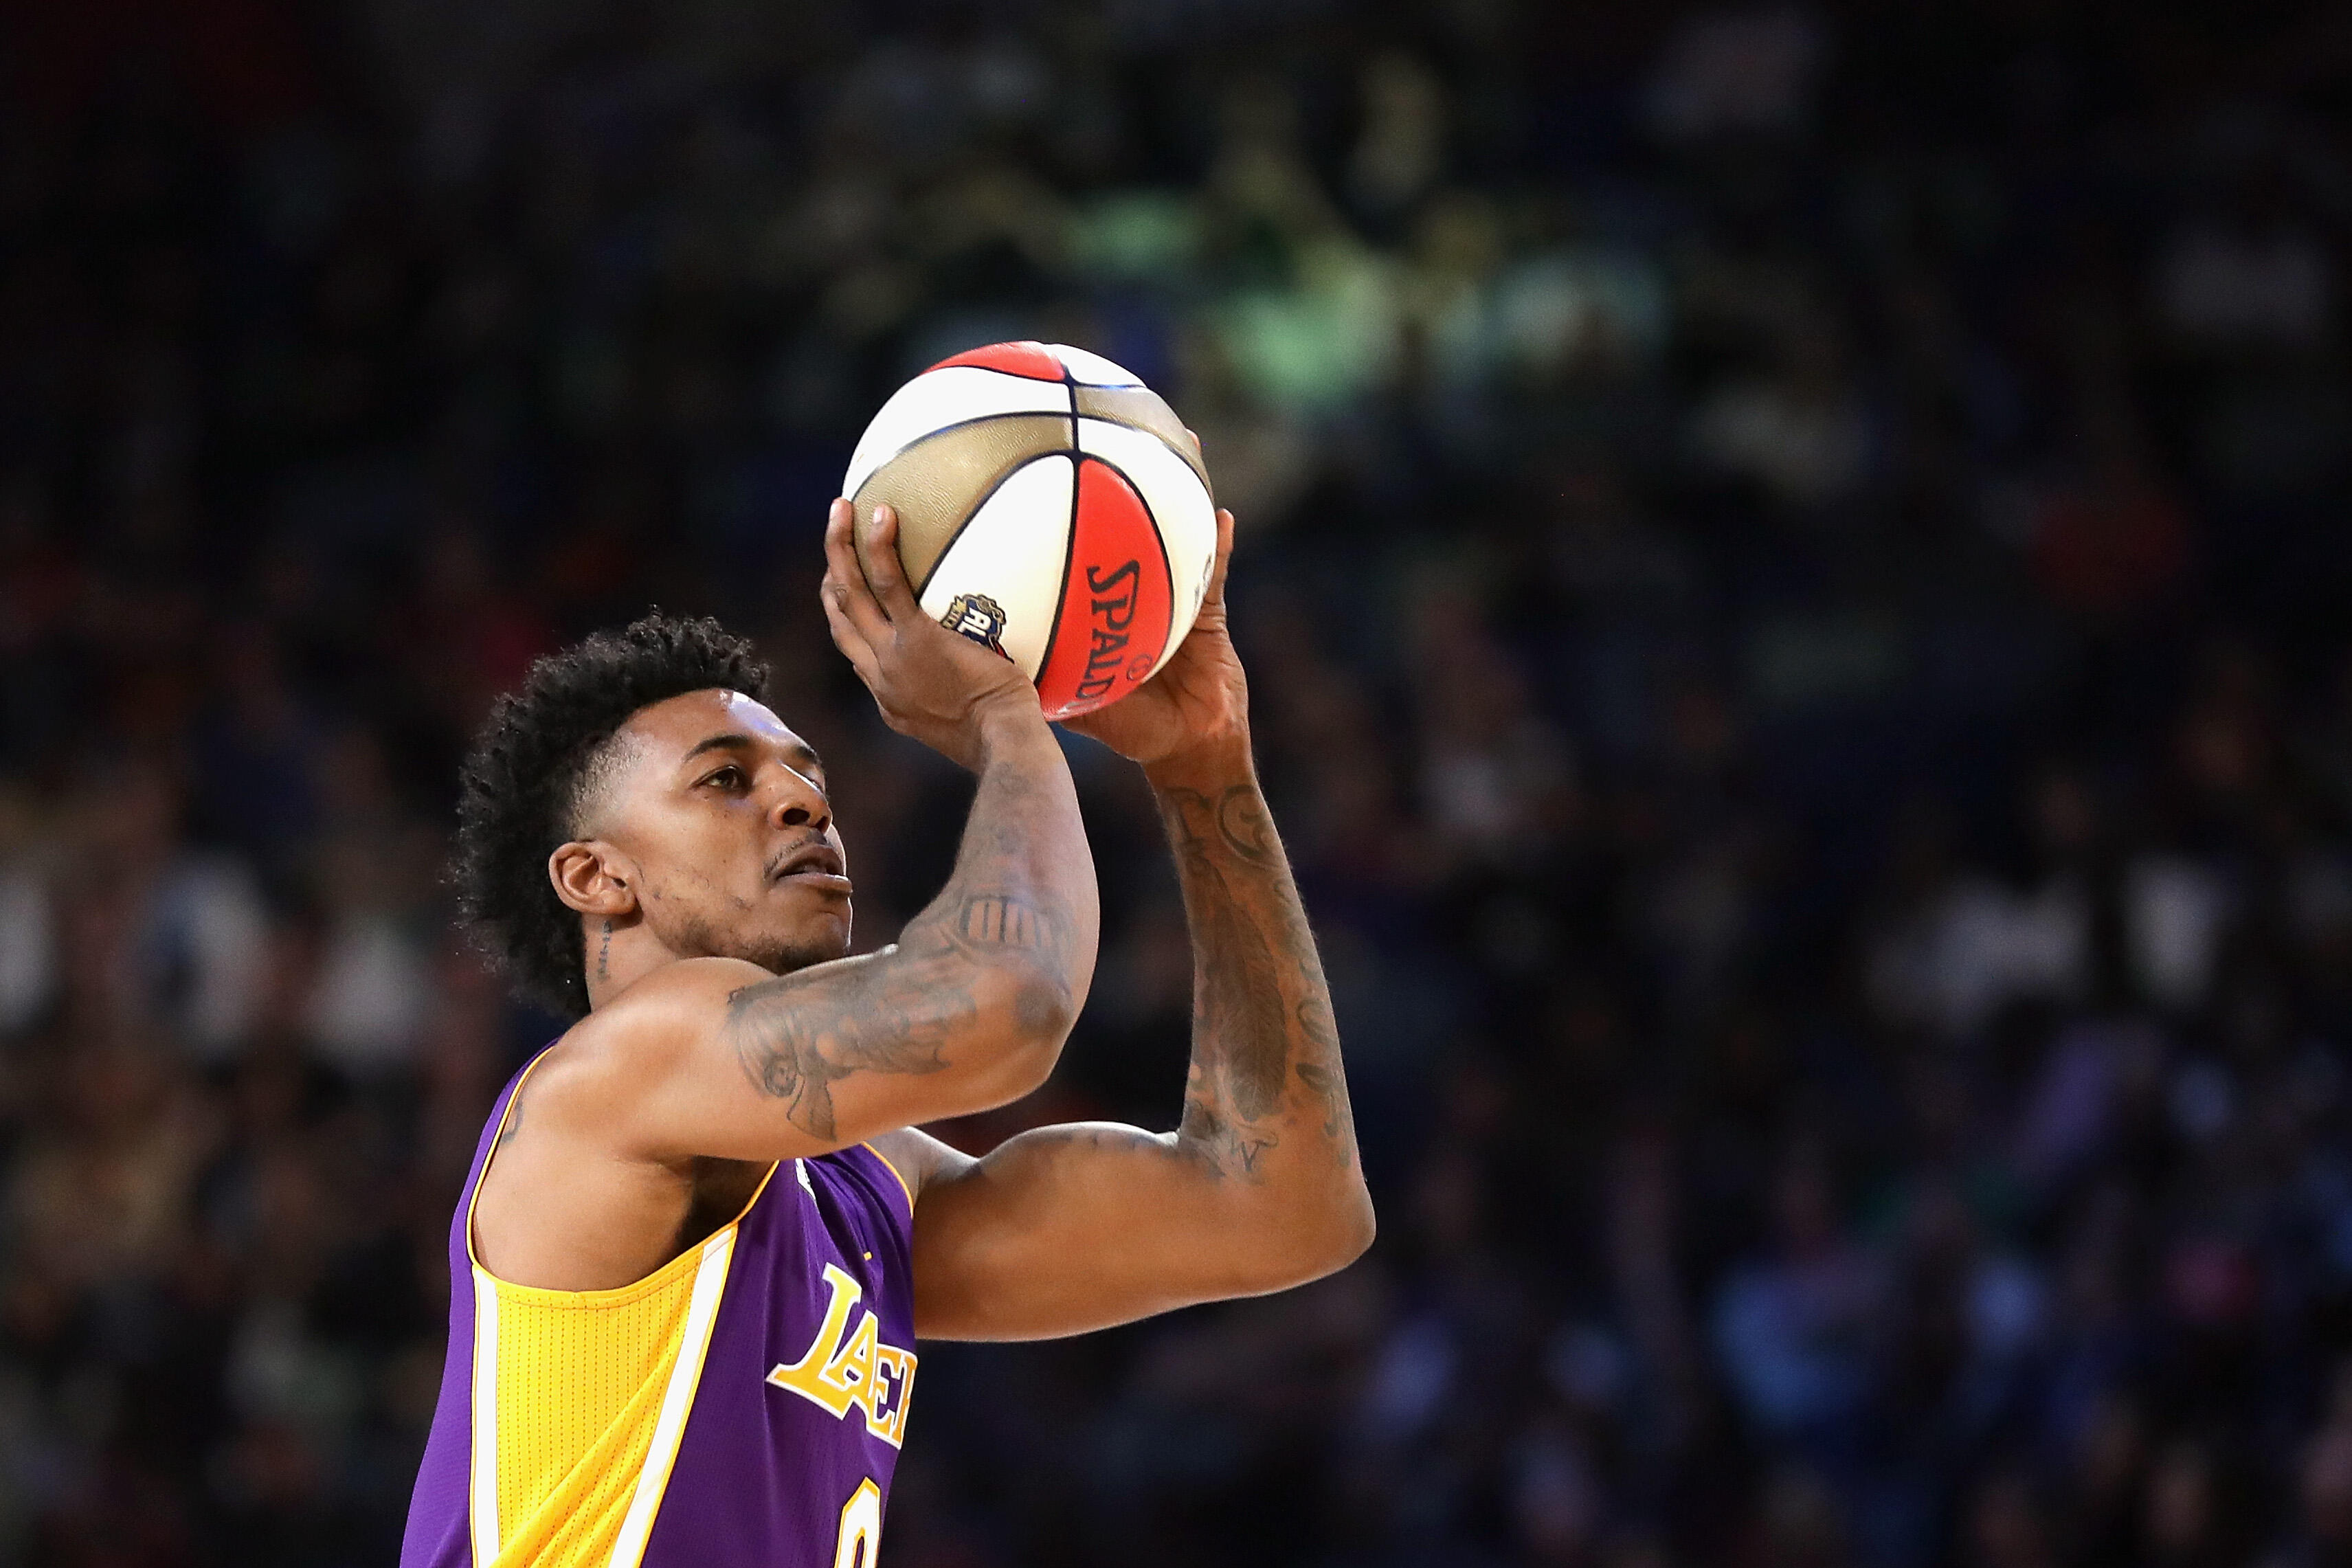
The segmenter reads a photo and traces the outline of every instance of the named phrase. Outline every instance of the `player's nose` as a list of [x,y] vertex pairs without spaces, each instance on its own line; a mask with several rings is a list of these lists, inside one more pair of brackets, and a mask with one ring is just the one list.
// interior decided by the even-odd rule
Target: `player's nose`
[[778,770],[782,776],[767,815],[776,826],[787,828],[806,828],[822,833],[831,826],[830,802],[823,790],[798,772],[788,767]]

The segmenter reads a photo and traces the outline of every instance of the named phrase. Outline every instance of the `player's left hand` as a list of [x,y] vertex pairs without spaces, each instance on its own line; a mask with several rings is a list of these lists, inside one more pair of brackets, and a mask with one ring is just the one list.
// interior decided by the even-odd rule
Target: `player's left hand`
[[1229,510],[1217,511],[1217,544],[1209,584],[1192,628],[1171,660],[1147,682],[1113,704],[1063,721],[1066,729],[1089,736],[1148,767],[1238,745],[1245,755],[1247,742],[1247,692],[1245,677],[1229,635],[1224,589],[1234,534],[1234,518]]

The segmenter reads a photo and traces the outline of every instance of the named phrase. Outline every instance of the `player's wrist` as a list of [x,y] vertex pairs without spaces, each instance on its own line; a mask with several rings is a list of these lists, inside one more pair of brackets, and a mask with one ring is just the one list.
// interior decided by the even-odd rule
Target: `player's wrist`
[[1147,779],[1156,790],[1181,788],[1197,790],[1221,789],[1254,781],[1255,775],[1247,728],[1238,726],[1191,742],[1143,765]]
[[1021,688],[990,695],[974,703],[967,726],[971,738],[970,752],[976,772],[1006,752],[1038,744],[1056,744],[1034,693],[1024,684]]

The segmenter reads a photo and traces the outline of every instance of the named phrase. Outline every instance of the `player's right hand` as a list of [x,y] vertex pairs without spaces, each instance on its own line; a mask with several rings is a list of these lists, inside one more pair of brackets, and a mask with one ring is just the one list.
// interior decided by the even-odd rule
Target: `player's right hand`
[[1088,735],[1150,769],[1205,760],[1248,766],[1248,705],[1246,679],[1230,637],[1224,594],[1234,530],[1233,513],[1221,510],[1216,513],[1217,544],[1208,585],[1190,634],[1162,668],[1134,691],[1109,705],[1063,721],[1066,728]]
[[942,626],[923,612],[906,577],[898,549],[898,521],[892,507],[877,507],[866,538],[856,538],[854,508],[846,499],[834,500],[824,540],[827,566],[820,595],[834,640],[871,691],[886,724],[970,768],[979,768],[990,723],[1025,718],[1044,727],[1036,689],[1008,658]]

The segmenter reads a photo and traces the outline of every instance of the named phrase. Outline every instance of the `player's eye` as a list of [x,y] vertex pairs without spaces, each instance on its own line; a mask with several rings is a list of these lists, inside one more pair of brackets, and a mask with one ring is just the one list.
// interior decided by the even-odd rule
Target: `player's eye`
[[715,771],[705,778],[704,783],[732,790],[747,786],[749,782],[748,776],[739,765],[730,763]]

